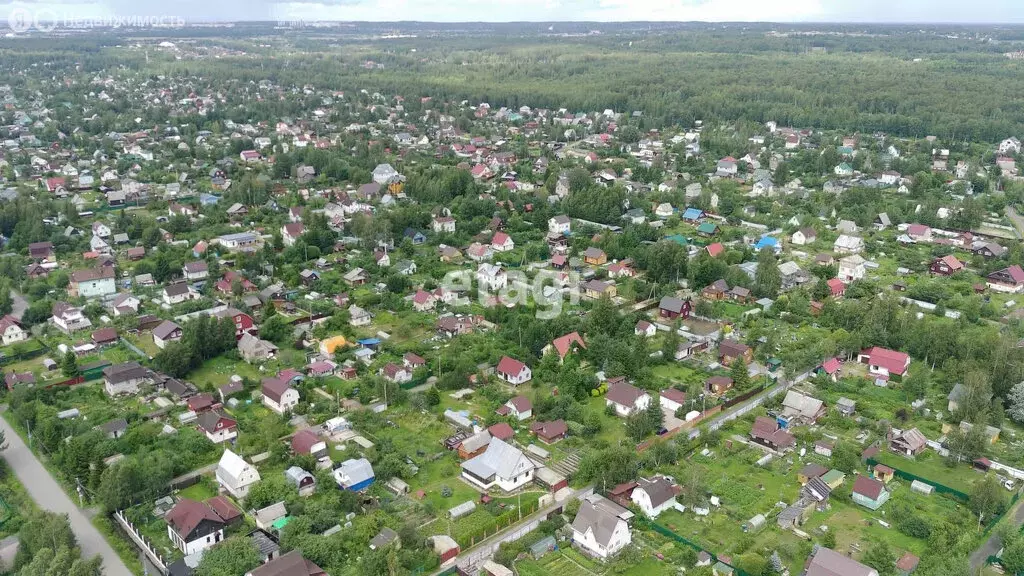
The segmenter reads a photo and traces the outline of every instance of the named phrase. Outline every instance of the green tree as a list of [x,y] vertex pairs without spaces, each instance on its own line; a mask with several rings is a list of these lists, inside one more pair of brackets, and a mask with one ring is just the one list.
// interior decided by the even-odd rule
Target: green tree
[[834,549],[836,545],[836,538],[834,530],[827,530],[823,535],[821,541],[821,545],[827,548]]
[[860,468],[861,464],[860,457],[854,446],[848,443],[842,442],[836,445],[833,449],[831,460],[832,467],[848,474],[851,474]]
[[252,540],[243,536],[239,536],[230,538],[207,551],[203,556],[195,572],[196,576],[238,576],[244,574],[260,565],[261,561],[259,553]]
[[757,262],[758,266],[755,275],[755,291],[758,296],[763,297],[773,298],[777,296],[782,284],[781,272],[778,267],[778,261],[774,251],[770,248],[763,248],[758,254]]
[[998,479],[990,474],[981,481],[974,484],[969,494],[968,506],[982,520],[991,519],[1001,513],[1006,508],[1007,500],[1006,494]]
[[439,391],[437,390],[436,386],[432,386],[425,392],[425,396],[427,401],[427,405],[432,407],[439,405],[441,400]]
[[751,381],[747,365],[743,357],[739,357],[734,360],[731,366],[730,373],[735,388],[740,391],[745,391],[750,387]]
[[77,357],[74,352],[69,350],[62,359],[61,366],[61,370],[63,375],[68,378],[74,378],[80,375],[80,370],[78,364]]
[[880,541],[867,550],[863,558],[863,563],[877,570],[880,576],[892,576],[896,573],[895,564],[897,558],[887,542]]

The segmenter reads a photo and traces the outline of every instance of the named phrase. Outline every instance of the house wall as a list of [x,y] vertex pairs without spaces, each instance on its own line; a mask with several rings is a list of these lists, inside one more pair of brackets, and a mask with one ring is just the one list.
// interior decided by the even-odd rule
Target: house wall
[[607,547],[601,546],[595,539],[591,530],[584,533],[573,530],[573,543],[579,545],[585,552],[602,559],[606,559],[613,556],[631,542],[631,535],[625,521],[620,520],[617,525]]
[[104,278],[100,279],[80,282],[77,283],[77,291],[79,296],[86,298],[105,296],[116,292],[116,284],[114,278]]
[[207,431],[206,435],[209,440],[214,443],[220,443],[232,440],[237,437],[237,427],[226,427],[211,433]]
[[246,497],[252,485],[260,481],[260,479],[254,468],[247,466],[239,476],[237,485],[233,486],[222,476],[219,468],[216,472],[216,478],[220,486],[229,493],[237,498],[242,498]]
[[143,379],[134,379],[116,384],[111,383],[105,380],[104,383],[107,394],[113,396],[123,394],[136,394],[139,392],[139,388],[143,381]]
[[17,326],[9,326],[3,334],[2,339],[4,346],[16,342],[27,340],[27,332]]
[[883,490],[880,494],[877,500],[873,500],[862,495],[855,493],[852,494],[853,501],[872,510],[876,510],[884,504],[889,499],[889,494],[887,491]]

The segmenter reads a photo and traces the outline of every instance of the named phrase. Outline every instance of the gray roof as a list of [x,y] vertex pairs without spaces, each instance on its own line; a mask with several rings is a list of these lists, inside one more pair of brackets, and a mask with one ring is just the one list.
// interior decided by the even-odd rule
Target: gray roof
[[663,477],[659,477],[652,479],[648,479],[640,478],[636,490],[642,490],[647,494],[651,501],[652,507],[656,508],[672,499],[676,496],[674,485],[669,481]]
[[376,550],[388,545],[398,539],[398,534],[392,529],[384,526],[379,533],[371,540],[369,544],[372,549]]
[[819,547],[815,553],[809,560],[806,567],[805,576],[878,576],[878,571],[825,547]]
[[622,520],[616,516],[589,502],[583,501],[572,525],[574,531],[584,534],[591,529],[597,543],[606,547],[610,542],[618,523]]
[[364,458],[347,460],[341,463],[337,470],[341,470],[350,480],[352,485],[374,478],[374,473],[370,462]]
[[497,438],[493,438],[484,453],[463,463],[462,467],[473,474],[481,478],[513,478],[537,467],[534,463],[530,460],[518,449]]
[[284,501],[282,501],[268,506],[255,512],[254,516],[263,524],[267,525],[272,523],[277,520],[286,516],[287,512]]

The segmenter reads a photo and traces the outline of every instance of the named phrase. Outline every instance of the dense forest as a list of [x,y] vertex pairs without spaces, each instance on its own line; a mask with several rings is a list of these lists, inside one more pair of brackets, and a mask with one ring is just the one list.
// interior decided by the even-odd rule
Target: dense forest
[[[347,91],[364,90],[407,96],[489,102],[492,106],[565,108],[572,110],[642,111],[646,127],[716,121],[777,122],[781,125],[885,133],[914,137],[930,134],[955,140],[994,141],[1023,131],[1024,109],[1014,103],[1024,88],[1024,61],[1006,58],[1003,53],[1021,49],[1012,33],[1007,40],[996,40],[994,31],[948,30],[913,31],[895,27],[854,31],[776,30],[770,26],[738,27],[625,28],[609,35],[558,35],[540,32],[534,24],[493,34],[471,29],[434,31],[429,38],[368,39],[376,28],[329,31],[276,31],[265,44],[244,54],[202,60],[176,59],[169,53],[117,47],[124,39],[110,33],[57,41],[41,38],[0,41],[2,61],[18,82],[18,71],[39,64],[57,69],[73,61],[85,73],[111,69],[112,64],[161,73],[223,77],[245,82],[269,79],[283,85],[308,85]],[[255,26],[243,27],[215,43],[227,48],[251,35],[271,32]],[[182,29],[174,40],[199,45],[214,44],[194,29]],[[368,60],[384,67],[363,68]],[[435,33],[450,36],[437,43]]]

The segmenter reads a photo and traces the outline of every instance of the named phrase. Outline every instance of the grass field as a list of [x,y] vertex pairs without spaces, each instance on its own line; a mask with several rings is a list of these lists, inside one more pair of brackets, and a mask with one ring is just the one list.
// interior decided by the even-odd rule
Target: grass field
[[945,460],[935,452],[929,450],[915,459],[905,458],[887,451],[880,452],[876,457],[878,461],[892,467],[963,492],[969,493],[973,484],[979,479],[983,477],[981,473],[975,471],[965,464],[952,467],[947,466]]

